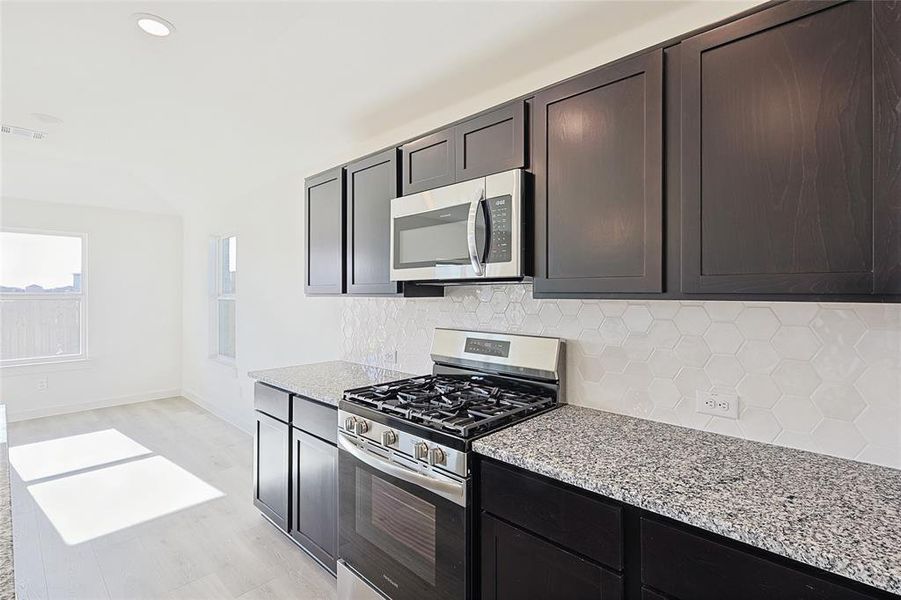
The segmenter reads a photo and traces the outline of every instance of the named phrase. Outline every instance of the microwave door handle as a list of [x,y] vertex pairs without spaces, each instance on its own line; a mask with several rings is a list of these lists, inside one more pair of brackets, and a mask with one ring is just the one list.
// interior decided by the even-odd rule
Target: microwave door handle
[[467,224],[467,237],[469,254],[471,263],[477,277],[482,277],[484,273],[482,266],[482,262],[476,239],[476,224],[478,212],[484,198],[484,190],[480,190],[478,196],[474,199],[470,205]]
[[420,487],[462,506],[466,504],[466,493],[465,484],[458,482],[441,480],[426,476],[393,463],[389,462],[359,446],[339,432],[338,441],[340,448],[364,463],[379,471]]

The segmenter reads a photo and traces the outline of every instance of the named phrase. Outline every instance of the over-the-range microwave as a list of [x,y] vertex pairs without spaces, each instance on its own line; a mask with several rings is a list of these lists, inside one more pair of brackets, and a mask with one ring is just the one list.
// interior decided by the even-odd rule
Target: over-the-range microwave
[[392,281],[424,281],[442,283],[495,280],[518,281],[524,278],[524,243],[523,170],[517,169],[393,199],[391,203],[391,217],[390,276]]

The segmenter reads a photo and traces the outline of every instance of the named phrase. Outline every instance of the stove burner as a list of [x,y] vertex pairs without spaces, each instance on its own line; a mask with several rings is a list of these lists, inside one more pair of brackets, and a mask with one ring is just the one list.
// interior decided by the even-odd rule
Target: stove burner
[[556,402],[554,395],[539,386],[523,384],[499,378],[478,375],[450,376],[435,375],[420,377],[348,391],[344,397],[384,413],[398,416],[409,421],[457,434],[465,438],[496,428],[515,419],[551,406]]

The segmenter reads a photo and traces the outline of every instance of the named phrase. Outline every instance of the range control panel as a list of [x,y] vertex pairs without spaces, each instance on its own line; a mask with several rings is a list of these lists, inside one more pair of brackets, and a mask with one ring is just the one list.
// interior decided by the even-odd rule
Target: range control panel
[[491,229],[490,238],[490,247],[486,263],[509,262],[512,258],[512,196],[506,195],[489,198],[485,201],[489,212],[489,221]]

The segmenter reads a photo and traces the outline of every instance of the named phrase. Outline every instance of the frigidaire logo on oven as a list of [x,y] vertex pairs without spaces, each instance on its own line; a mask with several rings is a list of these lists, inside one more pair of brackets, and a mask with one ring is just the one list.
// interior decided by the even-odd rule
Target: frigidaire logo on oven
[[394,587],[399,589],[399,585],[394,581],[387,575],[383,573],[382,577],[389,583],[394,586]]

